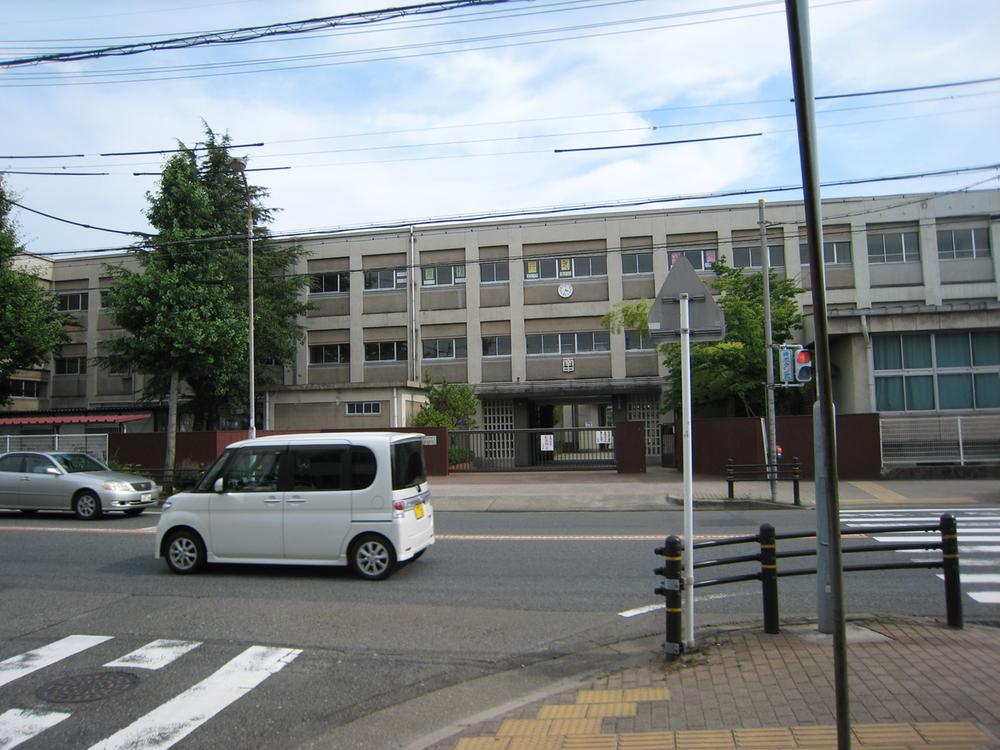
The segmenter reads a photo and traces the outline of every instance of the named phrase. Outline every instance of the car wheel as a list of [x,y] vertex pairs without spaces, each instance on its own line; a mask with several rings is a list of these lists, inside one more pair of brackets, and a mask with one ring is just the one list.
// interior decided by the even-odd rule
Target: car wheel
[[189,530],[182,530],[174,533],[169,537],[165,550],[165,556],[168,567],[176,574],[189,574],[197,572],[203,568],[206,562],[206,553],[204,543],[198,534]]
[[140,515],[144,510],[140,508],[138,509],[129,509],[122,511],[126,517],[135,517]]
[[101,517],[102,513],[101,503],[99,497],[94,493],[90,491],[80,492],[73,500],[73,510],[77,517],[82,520],[95,520]]
[[375,534],[365,534],[354,541],[351,548],[349,563],[352,570],[358,577],[368,580],[381,580],[387,578],[393,571],[396,565],[396,555],[392,546],[385,538]]

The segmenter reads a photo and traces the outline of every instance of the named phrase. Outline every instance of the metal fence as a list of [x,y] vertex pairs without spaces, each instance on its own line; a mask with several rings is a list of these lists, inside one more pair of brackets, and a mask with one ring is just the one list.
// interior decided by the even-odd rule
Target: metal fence
[[882,466],[900,466],[924,464],[951,464],[964,465],[978,463],[1000,463],[1000,415],[966,415],[962,416],[928,416],[884,417],[880,419]]
[[616,467],[614,447],[614,429],[610,427],[595,428],[554,428],[499,430],[457,430],[449,432],[449,470],[453,472],[470,471],[504,471],[528,469],[538,470],[583,468],[592,469]]
[[89,453],[103,461],[107,461],[108,453],[108,434],[60,434],[38,435],[0,435],[0,453],[15,451],[59,451]]

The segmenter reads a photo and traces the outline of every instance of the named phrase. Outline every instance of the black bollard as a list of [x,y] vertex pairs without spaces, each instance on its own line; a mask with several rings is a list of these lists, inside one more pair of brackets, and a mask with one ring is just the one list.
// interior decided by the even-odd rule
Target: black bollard
[[963,619],[957,523],[955,516],[949,513],[944,513],[940,518],[940,527],[941,533],[946,605],[948,625],[954,628],[963,628]]
[[760,549],[759,557],[761,565],[760,578],[762,586],[762,595],[764,622],[764,631],[769,634],[776,634],[780,633],[777,579],[776,547],[775,528],[769,524],[762,524],[760,528],[758,538]]
[[656,549],[656,553],[664,557],[666,565],[654,571],[665,578],[664,585],[656,588],[655,593],[665,596],[665,652],[668,661],[676,660],[682,652],[682,600],[681,596],[682,584],[682,543],[678,536],[672,535],[666,538],[664,547]]

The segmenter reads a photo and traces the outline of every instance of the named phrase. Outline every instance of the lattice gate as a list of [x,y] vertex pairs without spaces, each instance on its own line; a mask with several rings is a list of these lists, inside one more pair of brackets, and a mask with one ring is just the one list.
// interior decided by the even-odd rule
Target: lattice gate
[[630,396],[627,402],[626,416],[628,421],[638,421],[643,422],[647,457],[656,456],[658,461],[661,453],[661,444],[659,399],[655,396]]

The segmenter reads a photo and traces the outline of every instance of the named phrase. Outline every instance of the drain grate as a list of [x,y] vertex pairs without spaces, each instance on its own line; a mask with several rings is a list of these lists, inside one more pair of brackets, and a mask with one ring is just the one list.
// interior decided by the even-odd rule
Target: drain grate
[[102,672],[74,675],[56,680],[43,686],[36,691],[36,696],[41,700],[53,703],[68,703],[87,702],[101,700],[129,690],[139,683],[140,679],[136,674],[120,671],[102,671]]

